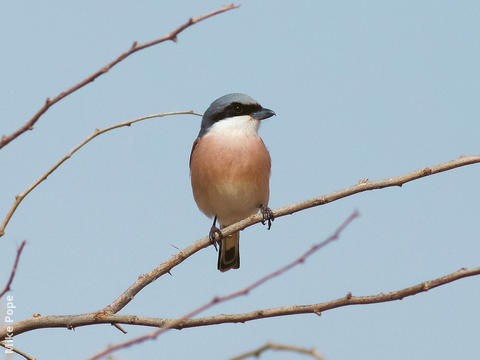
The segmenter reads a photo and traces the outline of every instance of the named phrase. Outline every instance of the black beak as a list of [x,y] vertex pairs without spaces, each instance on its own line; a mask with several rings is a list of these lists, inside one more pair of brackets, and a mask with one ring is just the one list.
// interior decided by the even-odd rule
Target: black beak
[[271,110],[266,108],[262,108],[261,110],[250,115],[255,119],[259,120],[263,120],[271,117],[277,114],[275,112]]

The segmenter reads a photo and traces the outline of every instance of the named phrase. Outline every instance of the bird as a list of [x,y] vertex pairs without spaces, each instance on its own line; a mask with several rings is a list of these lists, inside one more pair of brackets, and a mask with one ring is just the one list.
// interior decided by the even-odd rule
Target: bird
[[[263,107],[248,95],[240,93],[231,93],[214,100],[203,115],[200,130],[193,144],[190,156],[190,173],[193,196],[198,208],[207,216],[214,219],[208,237],[216,249],[216,234],[220,237],[217,267],[221,272],[240,268],[239,232],[223,237],[220,229],[224,228],[260,211],[262,215],[262,224],[267,223],[269,230],[274,217],[272,210],[268,207],[269,195],[269,183],[271,168],[271,160],[270,155],[263,141],[258,134],[260,122],[277,114],[273,111]],[[220,230],[216,225],[218,219]]]

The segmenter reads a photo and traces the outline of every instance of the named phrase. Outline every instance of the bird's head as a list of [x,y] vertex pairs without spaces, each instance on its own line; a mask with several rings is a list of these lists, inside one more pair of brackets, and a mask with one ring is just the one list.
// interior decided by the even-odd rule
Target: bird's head
[[259,126],[259,122],[272,116],[277,114],[273,111],[263,107],[256,101],[247,95],[239,93],[231,93],[223,96],[215,100],[204,113],[200,130],[199,137],[204,135],[213,128],[236,129],[244,130],[251,129],[257,130]]

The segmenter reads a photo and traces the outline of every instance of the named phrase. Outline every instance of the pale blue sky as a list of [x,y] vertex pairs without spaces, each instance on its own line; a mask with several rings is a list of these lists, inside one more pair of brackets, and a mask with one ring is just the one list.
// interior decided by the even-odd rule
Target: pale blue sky
[[[275,208],[351,186],[364,177],[374,180],[398,175],[461,156],[479,154],[480,32],[480,5],[477,1],[317,2],[242,1],[239,9],[208,20],[182,33],[177,44],[168,43],[137,53],[104,76],[58,104],[42,117],[34,129],[0,151],[0,215],[3,220],[15,197],[94,130],[148,114],[193,109],[202,113],[214,99],[228,92],[245,92],[279,115],[264,122],[260,132],[273,158],[270,207]],[[17,321],[36,314],[51,315],[92,312],[110,303],[137,278],[208,232],[211,222],[195,207],[189,183],[188,162],[191,145],[199,130],[200,119],[192,115],[147,121],[103,135],[84,148],[28,196],[18,209],[0,241],[0,286],[6,281],[17,247],[24,238],[28,240],[13,287]],[[175,318],[216,297],[238,289],[287,263],[330,234],[356,208],[362,215],[342,235],[340,240],[323,249],[304,264],[244,297],[218,306],[203,315],[237,313],[279,306],[317,303],[341,297],[350,291],[355,295],[368,295],[399,289],[467,267],[479,266],[480,244],[478,226],[480,166],[474,165],[409,183],[403,187],[364,193],[276,220],[269,232],[259,224],[241,232],[241,270],[218,273],[214,249],[206,248],[142,291],[121,313]],[[399,302],[344,308],[325,312],[321,316],[303,315],[169,332],[157,340],[117,353],[119,359],[183,359],[195,354],[196,359],[226,359],[270,341],[315,348],[329,359],[442,359],[478,357],[480,278],[469,278]],[[145,42],[166,34],[189,18],[220,8],[225,2],[213,1],[81,1],[8,1],[0,5],[0,35],[2,46],[0,61],[0,134],[10,133],[28,120],[45,101],[100,68],[137,41]],[[152,331],[148,328],[127,327],[127,336],[107,324],[67,330],[61,329],[38,330],[15,337],[15,346],[40,359],[85,359],[107,346]],[[261,359],[302,359],[291,354],[265,353]]]

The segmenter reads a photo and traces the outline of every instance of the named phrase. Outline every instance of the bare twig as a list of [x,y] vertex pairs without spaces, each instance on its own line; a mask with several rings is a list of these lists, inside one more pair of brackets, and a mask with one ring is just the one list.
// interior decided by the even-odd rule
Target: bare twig
[[[73,315],[53,316],[38,316],[12,324],[15,336],[30,331],[45,328],[63,328],[72,329],[77,327],[100,324],[118,323],[122,324],[165,328],[168,327],[178,329],[216,325],[228,323],[240,323],[267,318],[304,314],[314,314],[319,315],[325,311],[347,306],[373,304],[401,300],[406,297],[413,296],[431,289],[457,281],[463,278],[480,275],[480,267],[470,269],[463,268],[447,275],[406,288],[390,292],[367,296],[354,296],[350,293],[343,297],[326,302],[308,305],[294,306],[286,306],[274,308],[256,310],[251,312],[236,314],[227,314],[191,319],[177,319],[142,317],[130,315],[107,314],[103,312]],[[7,334],[6,327],[0,329],[0,339],[4,339]],[[171,324],[178,322],[175,326]]]
[[116,65],[131,55],[139,51],[166,41],[177,41],[177,36],[187,28],[195,24],[211,17],[239,7],[239,6],[232,4],[202,16],[195,18],[191,18],[185,23],[177,28],[168,35],[143,44],[134,43],[130,48],[108,64],[75,85],[59,94],[53,98],[47,98],[44,104],[30,120],[24,125],[13,133],[8,136],[4,135],[0,140],[0,149],[28,130],[33,130],[33,126],[37,121],[50,107],[64,98],[88,84],[107,72]]
[[0,299],[11,289],[11,285],[15,276],[20,257],[24,247],[26,243],[26,240],[23,240],[20,246],[17,250],[17,252],[13,267],[8,281],[4,288],[0,293]]
[[[480,155],[475,156],[461,156],[456,159],[436,165],[423,168],[406,174],[401,176],[374,181],[370,181],[366,178],[361,180],[358,184],[342,190],[337,191],[328,195],[318,197],[274,210],[274,216],[277,217],[292,214],[301,210],[326,204],[336,200],[362,192],[396,186],[401,187],[406,183],[422,178],[471,164],[480,163]],[[244,228],[241,222],[236,224],[240,230]],[[256,218],[257,222],[261,222],[261,217],[259,214]],[[245,222],[249,225],[246,220],[242,220]]]
[[0,344],[0,346],[4,347],[6,349],[16,353],[22,356],[23,357],[28,360],[36,360],[36,358],[32,357],[31,357],[23,352],[13,347],[11,347],[3,341],[1,341]]
[[268,342],[266,344],[254,350],[234,357],[229,360],[240,360],[245,359],[251,357],[259,358],[262,353],[268,350],[285,351],[293,352],[301,354],[309,355],[313,358],[319,360],[326,360],[322,355],[320,355],[316,349],[307,349],[302,347],[286,345],[279,344]]
[[359,216],[358,212],[354,211],[336,230],[333,234],[323,241],[315,245],[310,249],[299,257],[288,264],[273,272],[268,274],[244,288],[224,296],[219,296],[215,297],[209,302],[201,306],[180,318],[172,321],[164,327],[149,334],[112,346],[111,346],[90,358],[89,360],[97,360],[105,356],[121,349],[129,347],[143,342],[149,340],[153,340],[165,332],[179,325],[184,321],[189,319],[218,304],[224,302],[231,300],[240,296],[244,296],[249,294],[249,292],[260,286],[270,280],[281,275],[292,268],[305,262],[307,258],[314,254],[317,251],[338,238],[340,234],[355,218]]
[[26,196],[57,169],[59,167],[66,161],[72,157],[74,153],[80,149],[96,137],[102,134],[115,129],[132,125],[137,122],[149,119],[182,114],[202,116],[201,114],[196,113],[192,110],[188,111],[182,111],[157,114],[145,116],[124,122],[102,129],[96,129],[92,135],[87,138],[62,158],[51,168],[38,179],[27,189],[22,193],[16,196],[13,205],[7,214],[0,228],[0,237],[5,234],[5,229],[14,213],[19,205]]

